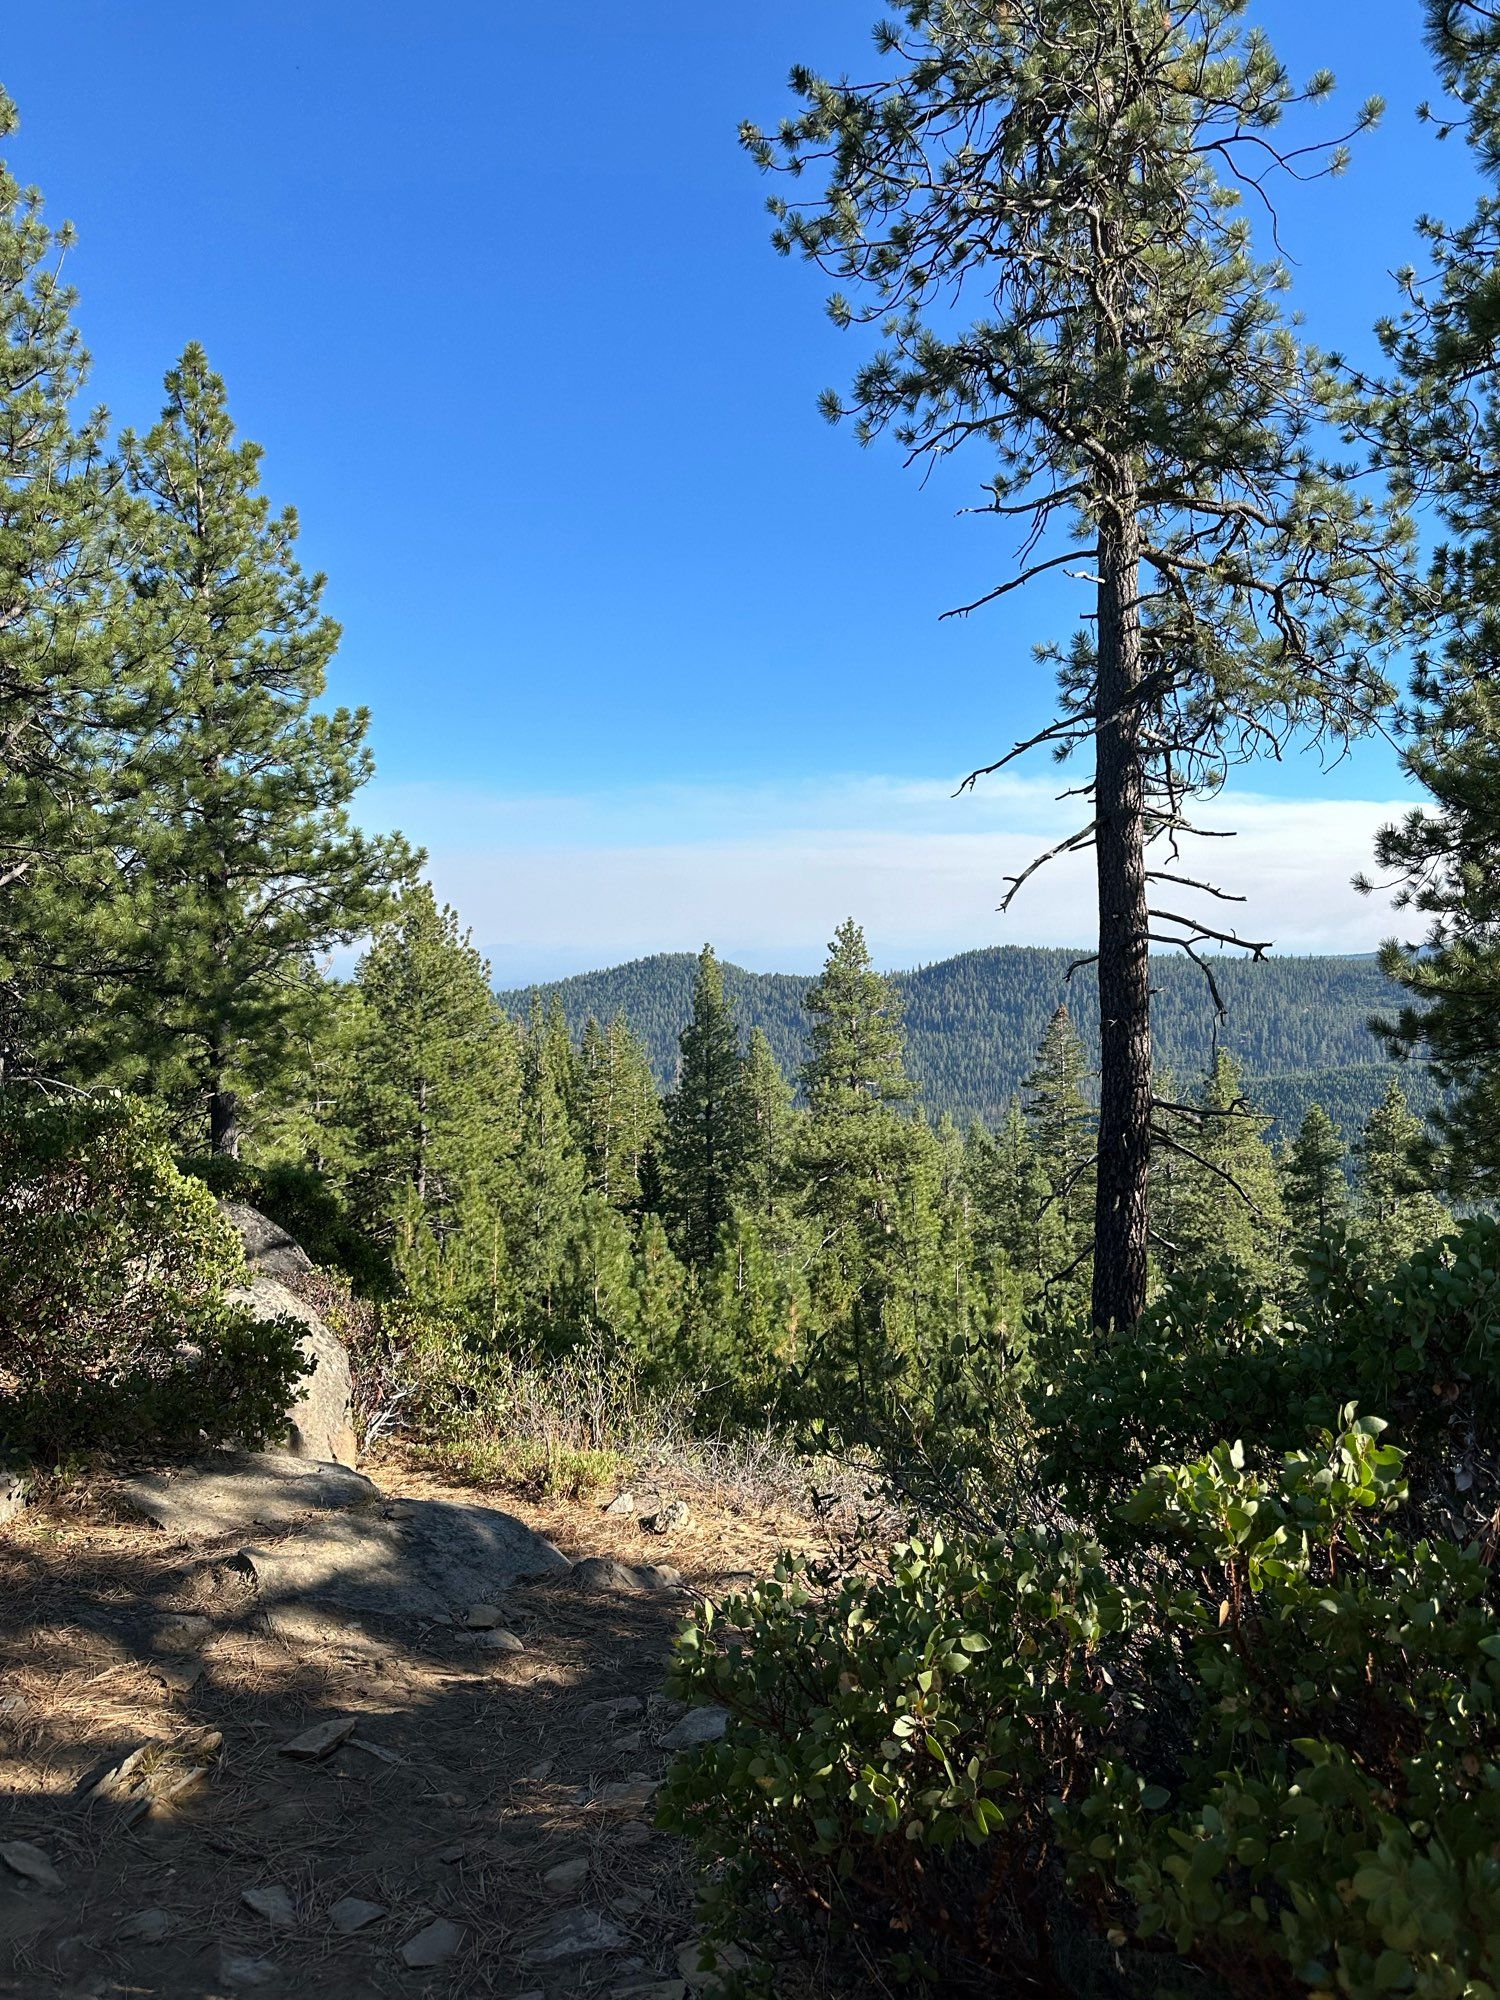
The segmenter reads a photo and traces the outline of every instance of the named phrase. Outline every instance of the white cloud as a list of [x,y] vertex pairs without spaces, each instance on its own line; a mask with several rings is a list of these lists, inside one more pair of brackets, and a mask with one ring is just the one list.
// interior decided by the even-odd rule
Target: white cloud
[[[504,981],[524,981],[713,941],[723,955],[763,969],[811,969],[837,923],[852,913],[864,926],[878,961],[894,968],[996,943],[1076,945],[1094,934],[1091,856],[1064,858],[1034,877],[1005,917],[996,913],[1007,878],[1068,829],[1075,808],[1037,780],[1005,776],[959,799],[939,780],[843,776],[783,785],[640,788],[577,797],[512,798],[430,785],[374,788],[366,816],[374,825],[398,824],[428,847],[434,887],[462,913]],[[1174,887],[1170,907],[1211,909],[1245,936],[1273,940],[1278,951],[1364,951],[1395,927],[1387,899],[1356,895],[1350,877],[1369,865],[1375,829],[1409,807],[1410,800],[1279,799],[1249,791],[1227,794],[1200,815],[1206,825],[1237,829],[1235,839],[1195,842],[1181,869],[1248,897],[1244,906],[1214,905]]]

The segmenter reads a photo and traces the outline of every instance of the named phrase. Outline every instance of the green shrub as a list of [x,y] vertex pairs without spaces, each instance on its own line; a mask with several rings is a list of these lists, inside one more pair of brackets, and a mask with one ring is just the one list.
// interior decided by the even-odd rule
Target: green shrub
[[1377,1442],[1383,1424],[1350,1422],[1326,1454],[1290,1454],[1276,1482],[1247,1469],[1238,1447],[1153,1474],[1129,1505],[1130,1518],[1184,1556],[1191,1587],[1165,1576],[1154,1591],[1153,1619],[1169,1642],[1191,1713],[1180,1754],[1145,1773],[1121,1757],[1102,1760],[1093,1794],[1067,1820],[1076,1876],[1137,1940],[1164,1939],[1227,1994],[1416,1995],[1422,2000],[1492,2000],[1500,1935],[1500,1626],[1484,1598],[1489,1574],[1477,1551],[1442,1542],[1410,1544],[1378,1523],[1406,1499],[1403,1454]]
[[749,1943],[769,1969],[781,1955],[831,1944],[838,1962],[854,1968],[862,1944],[884,1977],[949,1992],[1170,1993],[1491,2000],[1500,1901],[1500,1628],[1485,1599],[1487,1571],[1477,1551],[1403,1538],[1391,1525],[1408,1500],[1403,1454],[1380,1441],[1384,1425],[1350,1412],[1318,1451],[1288,1454],[1277,1475],[1249,1468],[1238,1445],[1152,1472],[1125,1506],[1112,1553],[1074,1535],[901,1548],[885,1580],[850,1579],[823,1593],[796,1567],[745,1597],[703,1611],[680,1645],[677,1688],[690,1699],[723,1703],[733,1719],[723,1741],[682,1761],[669,1778],[663,1816],[715,1860],[705,1909],[711,1935]]
[[1098,1550],[1080,1538],[1025,1536],[1012,1543],[912,1543],[894,1552],[889,1579],[848,1578],[829,1596],[812,1589],[805,1567],[788,1562],[772,1581],[701,1614],[679,1642],[675,1687],[688,1700],[722,1703],[734,1717],[723,1741],[676,1765],[668,1781],[662,1822],[694,1836],[706,1858],[717,1860],[704,1914],[711,1934],[777,1954],[829,1945],[848,1964],[864,1949],[895,1979],[925,1979],[948,1991],[995,1992],[995,1982],[1054,1979],[1062,1864],[1052,1803],[1088,1784],[1119,1693],[1131,1599],[1106,1573]]
[[1216,1438],[1245,1437],[1273,1456],[1295,1448],[1313,1430],[1332,1428],[1344,1404],[1385,1411],[1403,1439],[1413,1491],[1425,1504],[1441,1490],[1466,1494],[1473,1525],[1490,1515],[1500,1494],[1490,1467],[1500,1453],[1500,1221],[1478,1216],[1418,1252],[1386,1279],[1373,1281],[1352,1244],[1331,1240],[1310,1269],[1296,1312],[1284,1313],[1228,1271],[1175,1280],[1133,1328],[1120,1336],[1058,1335],[1043,1343],[1026,1392],[1040,1442],[1035,1482],[1091,1513],[1119,1500],[1158,1462],[1195,1455]]
[[203,1185],[177,1171],[158,1125],[141,1106],[121,1098],[21,1102],[12,1091],[0,1094],[0,1444],[50,1462],[72,1451],[177,1452],[232,1438],[256,1445],[282,1432],[295,1381],[303,1370],[294,1323],[258,1323],[244,1309],[224,1304],[223,1289],[246,1276],[240,1241]]

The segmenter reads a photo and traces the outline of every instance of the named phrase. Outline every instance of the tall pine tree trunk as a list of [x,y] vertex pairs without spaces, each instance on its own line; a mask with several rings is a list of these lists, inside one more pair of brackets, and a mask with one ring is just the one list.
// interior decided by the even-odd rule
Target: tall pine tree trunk
[[211,1055],[208,1082],[208,1102],[210,1129],[210,1154],[216,1157],[238,1158],[241,1140],[238,1094],[224,1087],[224,1067],[222,1057],[216,1049]]
[[1146,885],[1139,592],[1139,533],[1135,476],[1124,468],[1102,516],[1098,542],[1097,643],[1096,830],[1101,1068],[1092,1314],[1097,1329],[1129,1326],[1139,1317],[1147,1299],[1148,1185],[1152,1075],[1148,918]]

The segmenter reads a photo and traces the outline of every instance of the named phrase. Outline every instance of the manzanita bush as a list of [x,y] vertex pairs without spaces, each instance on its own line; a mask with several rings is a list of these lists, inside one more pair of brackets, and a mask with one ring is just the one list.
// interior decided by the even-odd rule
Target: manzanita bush
[[711,1934],[751,1946],[762,1991],[776,1991],[787,1952],[833,1943],[842,1963],[943,1992],[1295,1995],[1493,2000],[1500,1938],[1500,1639],[1481,1550],[1403,1532],[1410,1505],[1405,1460],[1379,1420],[1346,1408],[1318,1446],[1257,1469],[1239,1444],[1152,1471],[1118,1512],[1108,1552],[1082,1533],[904,1547],[882,1579],[849,1578],[827,1591],[794,1564],[748,1595],[704,1610],[680,1642],[677,1679],[686,1698],[723,1704],[733,1718],[723,1740],[679,1764],[669,1784],[664,1816],[713,1858],[706,1914]]

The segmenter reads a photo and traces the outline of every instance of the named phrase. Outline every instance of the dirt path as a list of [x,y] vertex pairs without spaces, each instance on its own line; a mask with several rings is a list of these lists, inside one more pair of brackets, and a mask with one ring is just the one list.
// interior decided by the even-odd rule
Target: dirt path
[[[119,1516],[102,1496],[27,1516],[0,1535],[0,1993],[8,2000],[206,2000],[252,1994],[270,2000],[597,1995],[681,1996],[679,1950],[692,1933],[692,1881],[677,1842],[651,1829],[652,1797],[682,1713],[661,1694],[670,1641],[692,1595],[764,1566],[789,1524],[750,1519],[693,1496],[693,1527],[666,1541],[594,1506],[500,1504],[574,1557],[678,1567],[683,1582],[642,1587],[590,1565],[509,1589],[494,1610],[524,1651],[439,1620],[329,1622],[314,1609],[267,1630],[238,1534],[194,1542]],[[132,1820],[128,1805],[86,1796],[104,1772],[150,1744],[158,1791],[203,1770],[175,1799]],[[452,1492],[390,1463],[369,1468],[387,1495],[471,1503],[490,1496]],[[323,1758],[286,1755],[287,1742],[322,1722],[348,1732]]]

